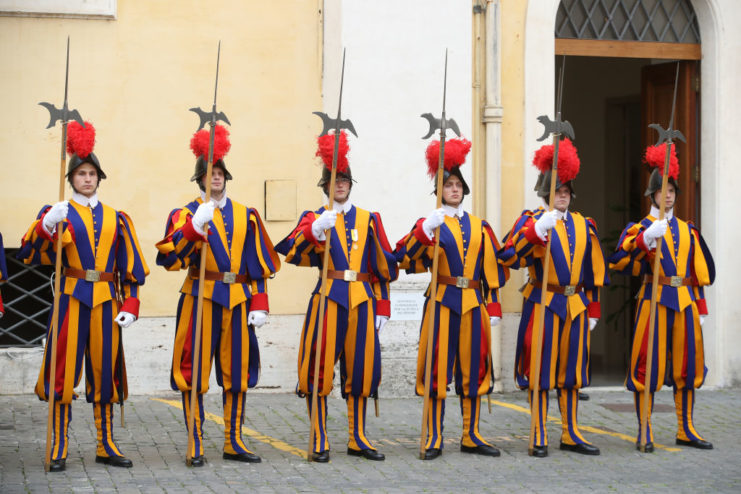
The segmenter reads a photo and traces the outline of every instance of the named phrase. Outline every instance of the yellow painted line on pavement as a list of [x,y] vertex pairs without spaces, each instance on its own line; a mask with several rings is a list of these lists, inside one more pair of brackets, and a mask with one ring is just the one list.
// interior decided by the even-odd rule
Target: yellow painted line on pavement
[[[243,426],[242,429],[243,433],[253,439],[267,444],[279,450],[304,458],[306,458],[306,451],[295,447],[276,438],[262,434],[259,432]],[[182,403],[177,400],[172,400],[157,398],[149,398],[154,401],[158,401],[182,410]],[[209,412],[205,412],[206,419],[218,424],[224,427],[224,421],[222,417]]]
[[[594,427],[582,425],[579,425],[579,429],[596,434],[609,436],[621,439],[635,444],[635,438],[628,435],[616,432],[608,431]],[[491,400],[493,404],[530,415],[531,413],[529,408],[496,400]],[[654,447],[672,452],[679,452],[681,449],[654,443]],[[549,422],[562,423],[560,418],[549,415],[547,418]]]

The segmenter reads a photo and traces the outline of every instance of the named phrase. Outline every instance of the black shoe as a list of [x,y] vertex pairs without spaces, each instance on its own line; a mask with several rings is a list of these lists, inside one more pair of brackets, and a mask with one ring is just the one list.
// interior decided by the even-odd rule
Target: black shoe
[[578,394],[578,400],[581,401],[588,401],[590,400],[590,396],[586,393],[580,392]]
[[709,442],[702,439],[694,440],[684,440],[677,438],[676,443],[677,445],[693,447],[698,449],[709,450],[713,449],[713,445]]
[[596,446],[589,444],[584,443],[580,443],[572,445],[561,442],[560,445],[560,450],[565,450],[575,452],[580,454],[589,455],[600,455],[600,450]]
[[[642,452],[649,453],[653,453],[654,451],[654,445],[652,442],[648,442],[645,446],[645,450]],[[641,447],[640,442],[636,442],[636,449],[641,452]]]
[[432,460],[440,456],[441,456],[442,452],[441,448],[428,448],[430,449],[426,449],[423,459],[426,460]]
[[534,446],[532,449],[532,454],[530,455],[539,458],[543,458],[548,456],[548,447],[546,446]]
[[60,472],[65,470],[66,468],[66,460],[67,459],[63,458],[61,459],[51,460],[51,462],[49,466],[49,472]]
[[329,450],[323,450],[325,451],[317,452],[313,452],[312,457],[312,461],[320,463],[325,463],[329,462],[330,459]]
[[487,456],[495,457],[499,457],[501,453],[498,449],[490,445],[483,444],[485,445],[469,446],[460,445],[461,452],[468,453],[477,454]]
[[255,454],[246,452],[244,453],[230,454],[232,453],[223,452],[223,459],[228,460],[250,463],[260,463],[262,458]]
[[115,467],[130,468],[133,466],[132,461],[122,456],[113,456],[109,457],[105,456],[101,456],[97,455],[96,458],[96,463],[100,463],[110,465]]
[[192,458],[189,466],[194,467],[202,467],[205,465],[206,461],[206,457],[203,455],[199,456],[197,456]]
[[347,449],[347,454],[351,456],[360,456],[368,460],[381,461],[385,461],[385,455],[373,449],[369,449],[357,450],[350,448]]

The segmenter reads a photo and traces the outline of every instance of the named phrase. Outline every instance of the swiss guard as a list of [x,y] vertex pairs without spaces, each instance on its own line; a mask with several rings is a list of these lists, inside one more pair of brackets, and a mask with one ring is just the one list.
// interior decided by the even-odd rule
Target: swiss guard
[[[499,291],[509,277],[509,270],[498,263],[496,254],[501,245],[487,222],[465,211],[462,199],[471,192],[460,170],[471,147],[470,141],[459,138],[445,141],[442,199],[442,207],[431,211],[427,217],[418,220],[409,233],[397,243],[396,254],[400,267],[410,273],[421,273],[430,270],[433,263],[434,243],[439,242],[436,300],[430,300],[431,286],[427,289],[417,357],[416,394],[424,396],[428,333],[433,331],[430,393],[427,418],[427,435],[423,459],[431,460],[441,455],[443,447],[443,425],[448,387],[454,380],[455,392],[459,396],[463,426],[460,447],[461,452],[497,457],[501,452],[485,440],[479,430],[481,397],[492,392],[493,378],[491,347],[491,327],[499,322],[502,316]],[[436,177],[441,141],[433,141],[425,152],[430,177]],[[435,324],[431,327],[429,318],[433,313]],[[440,235],[434,238],[437,227]],[[435,304],[432,312],[429,304]]]
[[[662,177],[661,170],[664,166],[666,143],[646,148],[644,162],[653,168],[645,194],[651,201],[651,212],[637,223],[629,223],[622,233],[615,251],[609,258],[610,267],[624,275],[640,277],[642,284],[637,296],[636,318],[634,323],[630,365],[626,382],[627,388],[634,393],[635,405],[639,420],[637,446],[645,442],[645,452],[653,451],[653,433],[650,419],[653,406],[653,396],[664,384],[673,386],[678,428],[675,444],[702,449],[712,449],[712,444],[701,437],[693,425],[693,410],[696,390],[702,386],[707,372],[705,365],[702,326],[708,313],[703,287],[714,283],[715,269],[711,253],[695,225],[675,217],[673,208],[679,189],[677,182],[679,167],[675,145],[671,149],[668,183],[665,198],[665,218],[659,221],[660,212]],[[650,385],[649,390],[645,387],[648,339],[649,331],[654,333]],[[657,302],[654,328],[648,330],[654,276],[658,276]],[[658,239],[662,239],[660,266],[658,274],[651,271]],[[645,432],[640,429],[641,415],[645,412],[648,418]],[[650,393],[648,410],[643,410],[645,392]]]
[[[297,394],[306,399],[311,418],[312,394],[318,392],[312,460],[318,462],[328,462],[330,447],[327,426],[327,396],[332,390],[335,363],[339,360],[341,392],[347,403],[348,427],[348,454],[372,460],[384,460],[384,455],[377,450],[365,434],[366,412],[369,397],[377,398],[381,375],[381,352],[378,333],[390,318],[389,283],[397,278],[397,266],[379,214],[356,207],[350,199],[353,181],[347,156],[349,145],[345,132],[341,130],[338,149],[337,174],[334,190],[329,190],[335,138],[333,134],[327,133],[319,137],[317,154],[324,164],[319,184],[326,196],[333,195],[333,208],[323,206],[314,211],[303,211],[296,228],[275,247],[277,251],[286,256],[286,262],[300,266],[319,268],[321,274],[326,237],[329,236],[329,259],[324,320],[319,322],[321,277],[311,294],[302,331],[298,359],[298,377]],[[315,357],[321,355],[317,390],[313,389],[315,378]],[[319,327],[324,332],[321,349],[316,348]]]
[[[562,421],[560,449],[588,455],[599,455],[599,449],[587,441],[577,427],[578,392],[590,384],[590,333],[600,317],[600,288],[608,283],[605,263],[594,220],[568,208],[575,197],[573,182],[581,166],[577,150],[567,137],[560,142],[553,209],[549,210],[554,144],[545,145],[536,152],[533,162],[540,172],[538,194],[547,206],[523,211],[508,234],[505,245],[500,253],[501,263],[512,268],[528,268],[528,283],[521,289],[524,299],[515,355],[515,382],[520,389],[528,389],[531,407],[539,400],[539,408],[531,411],[537,419],[532,456],[543,457],[548,456],[548,444],[546,427],[549,390],[556,390]],[[539,311],[545,310],[544,326],[541,330],[542,352],[538,400],[533,399],[534,384],[529,377],[536,373],[531,340]],[[544,276],[545,247],[549,235],[552,235],[549,272]],[[541,306],[542,289],[547,290],[545,308]]]
[[[84,360],[86,383],[86,399],[93,407],[97,436],[96,462],[121,467],[131,467],[133,462],[125,457],[113,438],[113,406],[128,396],[123,350],[120,343],[121,331],[137,320],[139,309],[139,289],[149,272],[140,248],[134,226],[129,216],[100,202],[97,193],[100,181],[106,177],[94,152],[95,129],[89,121],[83,126],[72,120],[67,129],[67,151],[70,156],[66,177],[73,190],[72,199],[43,207],[23,238],[21,248],[17,256],[27,264],[53,265],[55,261],[57,236],[62,235],[62,272],[58,322],[56,376],[54,380],[53,438],[50,471],[64,471],[68,449],[68,429],[71,418],[71,401],[77,398],[73,388],[80,382]],[[47,333],[47,343],[35,392],[41,400],[47,401],[50,393],[51,342],[52,314],[50,316]],[[59,222],[63,222],[63,231],[56,231]]]
[[[210,184],[205,183],[209,149],[209,130],[203,129],[196,132],[189,143],[196,158],[195,170],[191,180],[200,188],[200,195],[183,207],[175,209],[168,216],[164,239],[157,243],[157,263],[169,271],[187,270],[178,305],[171,373],[171,388],[181,392],[186,426],[189,422],[193,362],[199,366],[197,389],[197,408],[192,435],[191,466],[200,467],[205,463],[202,427],[205,417],[202,395],[208,391],[212,361],[216,358],[216,381],[222,387],[224,428],[223,460],[257,463],[262,459],[248,448],[242,438],[242,425],[244,421],[246,390],[257,385],[260,373],[259,349],[255,330],[267,322],[269,308],[266,281],[280,269],[280,262],[258,212],[233,200],[227,195],[226,184],[232,177],[223,160],[230,147],[227,129],[217,123],[214,131],[213,170]],[[205,269],[202,329],[199,355],[194,355],[196,314],[199,285],[201,250],[206,242],[208,246]],[[211,200],[205,203],[206,187],[210,187]]]

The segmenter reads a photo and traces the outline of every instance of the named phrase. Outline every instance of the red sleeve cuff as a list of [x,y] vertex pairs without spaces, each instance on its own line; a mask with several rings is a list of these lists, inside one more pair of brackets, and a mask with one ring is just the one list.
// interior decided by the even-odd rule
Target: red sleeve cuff
[[648,253],[652,253],[655,249],[649,249],[643,238],[644,232],[645,231],[641,231],[636,237],[636,243],[639,248],[644,251]]
[[434,245],[434,237],[431,239],[427,236],[422,226],[424,219],[423,217],[422,219],[418,220],[415,226],[414,231],[414,235],[417,240],[424,245]]
[[[699,315],[707,315],[708,313],[706,301],[704,298],[703,298],[695,300],[698,309]],[[1,308],[1,304],[0,302],[0,306]]]
[[501,304],[498,302],[492,302],[487,305],[487,311],[489,316],[492,317],[500,317],[501,319],[502,315]]
[[128,297],[124,302],[119,312],[127,312],[132,314],[138,319],[139,315],[139,311],[140,303],[139,299],[135,297]]
[[600,319],[601,317],[601,306],[600,302],[592,302],[587,306],[588,316],[589,318],[593,318]]
[[260,310],[264,311],[269,312],[268,296],[267,293],[256,293],[252,295],[252,298],[250,308],[251,311]]
[[529,243],[535,245],[544,246],[545,242],[538,236],[535,230],[535,222],[531,220],[528,224],[525,230],[525,236]]
[[376,315],[390,317],[390,301],[385,299],[377,300],[376,307]]
[[37,235],[49,241],[53,241],[54,240],[53,236],[49,234],[43,226],[43,220],[44,216],[42,216],[39,220],[35,228]]
[[189,216],[186,220],[185,224],[182,228],[183,234],[189,242],[207,241],[207,238],[198,233],[195,229],[192,223],[192,218]]
[[321,245],[320,241],[314,236],[312,228],[313,221],[308,221],[304,224],[299,227],[305,239],[313,244],[318,247],[322,246]]

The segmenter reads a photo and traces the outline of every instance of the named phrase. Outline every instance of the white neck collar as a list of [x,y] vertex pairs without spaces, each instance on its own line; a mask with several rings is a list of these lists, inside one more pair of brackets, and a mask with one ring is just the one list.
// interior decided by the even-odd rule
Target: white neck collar
[[[348,213],[351,209],[353,205],[349,198],[343,203],[339,203],[336,201],[333,202],[333,210],[337,213]],[[324,204],[327,205],[329,204]]]
[[[659,218],[660,211],[657,207],[652,205],[650,213],[650,215],[656,218]],[[673,216],[673,207],[672,209],[664,214],[664,218],[668,220],[671,220]]]
[[462,218],[465,212],[461,203],[456,207],[448,205],[443,205],[442,208],[446,216]]
[[98,205],[99,201],[97,197],[97,192],[90,197],[88,197],[73,190],[72,199],[73,201],[85,207],[89,207],[94,208]]
[[[227,194],[225,190],[224,193],[221,199],[222,200],[216,201],[212,196],[211,200],[217,208],[222,209],[225,207],[227,199]],[[201,198],[205,203],[205,198],[206,196],[204,191],[201,191]]]

